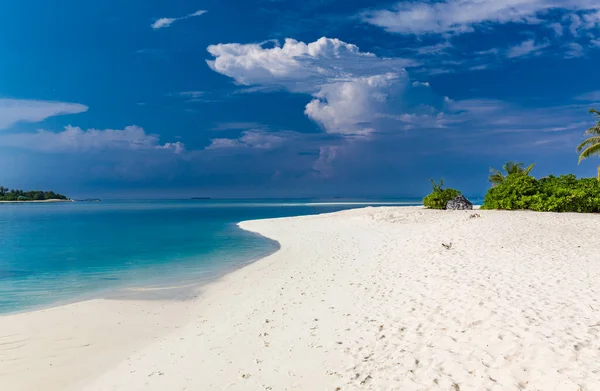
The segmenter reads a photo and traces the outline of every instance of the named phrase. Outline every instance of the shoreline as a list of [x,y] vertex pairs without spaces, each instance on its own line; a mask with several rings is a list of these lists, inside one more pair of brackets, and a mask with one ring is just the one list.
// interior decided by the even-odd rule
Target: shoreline
[[[200,273],[196,272],[191,277],[188,273],[176,272],[166,273],[159,277],[154,275],[138,277],[135,282],[127,281],[111,286],[107,286],[89,291],[83,291],[69,297],[47,303],[40,303],[23,308],[4,311],[0,311],[0,317],[40,311],[95,300],[136,300],[138,296],[140,300],[153,300],[160,299],[173,300],[193,296],[194,292],[228,274],[246,266],[278,251],[280,247],[279,243],[256,233],[248,233],[271,243],[264,244],[262,249],[256,253],[239,255],[234,253],[229,254],[229,258],[235,258],[237,262],[224,262],[225,266],[217,267],[212,266],[205,269]],[[180,292],[160,296],[154,295],[151,298],[149,292],[167,292],[172,290],[180,290]],[[249,232],[240,227],[238,222],[229,224],[237,230]],[[205,256],[204,253],[190,255],[186,258],[194,259]],[[149,267],[164,267],[164,265],[152,265]],[[187,287],[187,291],[182,291],[183,285]]]
[[[600,374],[592,369],[600,358],[598,342],[600,315],[600,293],[592,288],[600,273],[593,236],[600,226],[595,216],[522,212],[478,211],[480,218],[470,218],[470,212],[431,211],[416,207],[358,208],[329,214],[240,222],[240,227],[281,243],[279,250],[203,286],[190,301],[95,300],[16,315],[0,316],[0,383],[12,390],[176,390],[191,389],[219,390],[310,389],[452,389],[454,383],[463,389],[517,389],[521,387],[545,389],[559,385],[566,390],[591,390],[600,388]],[[453,243],[450,251],[439,243]]]
[[[157,300],[157,297],[150,297],[149,292],[157,292],[173,290],[182,290],[187,289],[187,292],[183,292],[176,295],[166,295],[166,298],[159,298],[167,301],[180,300],[185,297],[191,297],[205,286],[215,282],[222,278],[226,275],[234,272],[275,253],[279,250],[277,249],[266,256],[252,257],[245,261],[239,263],[232,267],[215,271],[205,277],[199,278],[185,279],[180,275],[176,276],[171,276],[167,279],[159,281],[154,278],[150,281],[142,281],[138,284],[132,285],[124,285],[113,287],[109,287],[75,296],[69,299],[54,302],[47,304],[42,304],[18,310],[5,312],[0,312],[0,318],[10,316],[50,310],[61,307],[99,300],[116,301],[134,301],[138,300],[142,301]],[[141,296],[141,298],[136,298],[136,296]]]
[[[200,300],[203,290],[225,277],[274,254],[279,251],[281,246],[277,241],[263,237],[277,244],[277,249],[265,256],[252,257],[232,267],[218,271],[203,279],[184,280],[180,279],[128,286],[110,288],[61,301],[22,310],[0,313],[0,384],[10,384],[11,390],[36,391],[43,387],[47,391],[79,390],[85,384],[111,368],[130,354],[159,340],[187,323],[193,316],[189,308]],[[38,379],[33,379],[27,374],[43,372],[54,366],[48,359],[53,357],[53,353],[72,349],[77,353],[73,355],[59,353],[60,368],[51,371],[46,382],[44,374]],[[6,357],[6,350],[21,349],[31,341],[38,341],[38,345],[24,352],[25,357]],[[4,361],[22,361],[28,367],[1,367]],[[149,330],[146,325],[147,321],[156,322]],[[72,371],[73,366],[78,366],[76,377]],[[13,338],[17,335],[25,335],[25,339]],[[239,222],[233,225],[242,230]],[[99,345],[97,350],[88,348]],[[173,290],[181,292],[166,293]],[[145,332],[138,332],[143,328]]]
[[47,200],[26,200],[20,201],[16,200],[12,201],[0,201],[0,203],[14,204],[31,203],[61,203],[70,202],[74,202],[76,201],[70,199],[66,200],[58,199],[51,199]]

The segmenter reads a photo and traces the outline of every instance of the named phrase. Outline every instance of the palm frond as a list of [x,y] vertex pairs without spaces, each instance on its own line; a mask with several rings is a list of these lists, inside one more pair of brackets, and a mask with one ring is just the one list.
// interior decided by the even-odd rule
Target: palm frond
[[579,157],[579,163],[583,160],[592,156],[596,155],[600,155],[600,143],[598,143],[588,147],[582,151]]
[[434,192],[439,191],[441,191],[443,188],[444,181],[445,180],[441,179],[439,185],[431,178],[430,177],[430,181],[432,184],[433,190]]
[[600,136],[595,136],[597,137],[592,137],[585,140],[580,144],[577,147],[577,152],[580,152],[590,146],[600,143]]
[[600,111],[599,111],[595,109],[590,109],[589,112],[597,117],[596,120],[597,118],[598,123],[595,125],[586,130],[584,134],[599,135],[600,137]]
[[514,173],[519,170],[518,169],[520,163],[509,161],[511,162],[506,162],[504,166],[503,167],[504,171],[509,175]]
[[505,178],[503,174],[498,170],[490,167],[490,171],[489,182],[493,184],[500,184],[504,182]]
[[595,135],[600,135],[600,123],[599,123],[592,127],[591,127],[584,132],[584,134]]
[[529,174],[535,166],[535,163],[532,164],[526,168],[523,172],[524,175],[529,175]]

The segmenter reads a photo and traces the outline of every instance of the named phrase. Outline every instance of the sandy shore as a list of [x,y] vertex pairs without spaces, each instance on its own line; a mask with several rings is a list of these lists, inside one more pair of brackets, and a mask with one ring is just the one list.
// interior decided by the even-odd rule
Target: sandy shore
[[20,201],[0,201],[0,203],[16,204],[29,203],[54,203],[71,202],[75,202],[69,199],[68,200],[58,199],[49,199],[47,200],[40,200]]
[[279,241],[282,250],[206,286],[198,297],[186,301],[96,300],[41,311],[0,317],[0,382],[2,390],[128,390],[526,390],[600,390],[600,255],[598,248],[600,216],[487,211],[467,212],[430,211],[412,207],[400,208],[381,207],[346,211],[327,215],[244,222],[241,226]]

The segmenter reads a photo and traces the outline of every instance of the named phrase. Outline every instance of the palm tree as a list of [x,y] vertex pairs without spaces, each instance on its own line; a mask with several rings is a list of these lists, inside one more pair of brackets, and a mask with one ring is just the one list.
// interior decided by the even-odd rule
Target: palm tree
[[495,186],[503,183],[509,175],[523,175],[527,176],[531,171],[534,168],[535,164],[532,164],[525,168],[524,163],[518,162],[514,162],[510,161],[503,164],[503,169],[506,173],[506,176],[499,170],[490,167],[490,173],[489,182]]
[[0,186],[0,196],[2,196],[6,195],[6,194],[9,190],[9,189],[2,186]]
[[[594,109],[590,109],[590,113],[596,116],[597,121],[598,121],[596,125],[588,129],[584,134],[590,136],[577,147],[577,152],[580,153],[579,158],[579,164],[583,160],[589,157],[596,155],[600,156],[600,111]],[[598,168],[598,180],[600,180],[600,165]]]

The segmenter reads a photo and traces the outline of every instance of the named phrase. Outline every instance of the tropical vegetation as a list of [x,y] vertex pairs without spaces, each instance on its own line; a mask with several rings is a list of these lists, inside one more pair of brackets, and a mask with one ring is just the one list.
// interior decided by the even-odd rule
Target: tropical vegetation
[[577,179],[575,175],[571,174],[557,177],[551,176],[539,179],[529,176],[517,174],[511,174],[506,177],[504,182],[489,189],[485,197],[482,209],[525,210],[552,212],[581,212],[596,213],[600,212],[600,182],[594,178],[585,178]]
[[511,175],[522,175],[527,176],[531,171],[534,168],[535,164],[532,164],[527,167],[524,167],[524,163],[519,162],[515,162],[509,161],[504,164],[503,169],[506,174],[504,174],[499,170],[490,167],[490,173],[489,182],[494,186],[504,183],[507,177]]
[[53,199],[62,200],[69,200],[66,196],[56,193],[52,191],[26,191],[14,189],[11,190],[5,187],[0,186],[0,201],[32,201],[55,200]]
[[[577,146],[577,152],[580,153],[579,158],[579,164],[583,160],[588,158],[592,156],[600,156],[600,111],[594,109],[590,109],[590,113],[595,116],[597,121],[596,125],[589,128],[584,134],[590,136]],[[598,179],[600,182],[600,166],[598,166]]]
[[[528,210],[556,212],[577,212],[600,213],[600,165],[598,169],[598,178],[578,178],[572,174],[557,177],[552,175],[541,179],[537,179],[529,175],[535,164],[525,167],[523,163],[515,162],[507,162],[503,167],[504,172],[491,168],[489,182],[493,184],[486,194],[482,209]],[[579,154],[579,164],[583,160],[593,156],[600,156],[600,111],[591,108],[590,113],[595,116],[597,123],[584,133],[588,137],[576,147]]]
[[425,207],[433,209],[445,209],[448,202],[456,197],[461,194],[458,190],[450,188],[443,189],[444,180],[443,182],[443,178],[438,185],[433,179],[430,179],[433,188],[433,192],[426,196],[423,201]]

